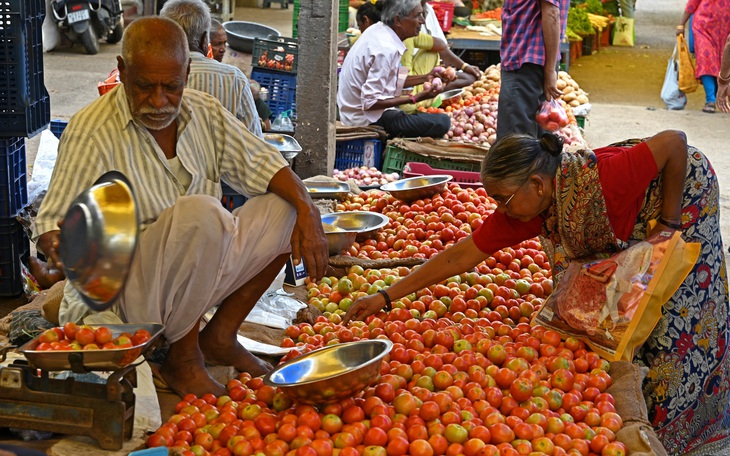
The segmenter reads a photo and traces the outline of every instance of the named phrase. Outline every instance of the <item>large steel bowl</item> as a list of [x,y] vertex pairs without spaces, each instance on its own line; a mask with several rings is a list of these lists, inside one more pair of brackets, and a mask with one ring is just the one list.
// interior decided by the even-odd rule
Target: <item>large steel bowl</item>
[[346,212],[338,212],[327,214],[321,216],[322,222],[343,230],[357,233],[356,239],[360,240],[370,238],[380,229],[384,227],[388,224],[389,220],[387,216],[376,212],[358,211],[348,211]]
[[382,185],[380,189],[389,193],[400,200],[406,202],[418,199],[421,199],[433,196],[445,190],[447,183],[453,179],[453,176],[445,175],[432,175],[428,176],[420,176],[403,179]]
[[139,230],[139,216],[137,206],[131,185],[124,175],[116,171],[105,174],[91,187],[80,194],[71,204],[64,218],[60,233],[59,255],[67,278],[79,293],[82,299],[92,310],[103,311],[112,306],[125,284],[136,248]]
[[349,249],[354,243],[358,233],[354,231],[348,231],[323,222],[323,227],[327,238],[329,250],[329,255],[337,255]]
[[232,48],[241,52],[252,54],[254,41],[255,38],[264,39],[277,38],[281,36],[280,31],[265,25],[251,22],[241,21],[228,21],[223,24],[227,37],[228,45]]
[[373,339],[327,346],[313,351],[291,360],[277,367],[263,378],[264,384],[279,388],[293,400],[302,403],[316,405],[331,403],[353,396],[367,387],[379,377],[382,359],[389,353],[393,345],[388,339]]

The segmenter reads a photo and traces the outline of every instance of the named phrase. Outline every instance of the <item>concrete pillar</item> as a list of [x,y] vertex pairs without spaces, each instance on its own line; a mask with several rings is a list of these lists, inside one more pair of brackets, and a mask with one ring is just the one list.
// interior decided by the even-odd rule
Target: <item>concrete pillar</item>
[[297,119],[296,136],[303,150],[295,159],[295,170],[300,177],[305,178],[317,175],[330,175],[334,166],[335,148],[336,91],[337,31],[339,2],[331,0],[301,0],[298,23],[299,50],[296,99],[297,109]]

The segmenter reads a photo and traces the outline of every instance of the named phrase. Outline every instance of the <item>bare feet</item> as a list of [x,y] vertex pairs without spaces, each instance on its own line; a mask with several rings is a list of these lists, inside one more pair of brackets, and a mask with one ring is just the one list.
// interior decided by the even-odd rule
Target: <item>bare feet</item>
[[159,373],[168,385],[174,392],[182,397],[187,394],[192,393],[199,397],[205,394],[210,393],[219,396],[226,394],[226,388],[211,377],[206,369],[203,360],[202,353],[188,353],[177,356],[173,353],[169,353],[160,369]]
[[236,340],[231,341],[220,336],[212,331],[205,331],[210,327],[206,327],[199,334],[199,345],[203,354],[206,363],[213,365],[221,365],[232,366],[239,371],[248,373],[255,377],[266,374],[274,368],[271,364],[262,360],[251,353]]

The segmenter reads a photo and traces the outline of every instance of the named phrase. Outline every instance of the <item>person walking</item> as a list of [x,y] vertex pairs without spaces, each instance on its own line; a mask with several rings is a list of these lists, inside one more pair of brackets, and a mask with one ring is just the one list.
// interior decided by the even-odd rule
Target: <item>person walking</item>
[[726,39],[730,33],[730,0],[688,0],[686,7],[676,28],[677,35],[686,33],[686,22],[693,16],[691,30],[694,37],[694,49],[696,61],[695,77],[701,81],[705,94],[705,105],[702,109],[703,112],[712,113],[716,112],[717,78],[720,71],[720,64]]

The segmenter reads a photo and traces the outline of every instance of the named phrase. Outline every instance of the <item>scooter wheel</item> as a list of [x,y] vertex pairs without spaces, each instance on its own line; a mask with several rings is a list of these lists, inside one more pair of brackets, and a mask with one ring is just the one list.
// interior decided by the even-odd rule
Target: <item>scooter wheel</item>
[[88,54],[93,55],[97,54],[99,50],[99,43],[97,35],[91,23],[86,30],[81,36],[81,42]]
[[122,39],[124,31],[124,26],[122,17],[120,21],[112,30],[107,36],[106,41],[109,44],[113,44],[118,43]]

